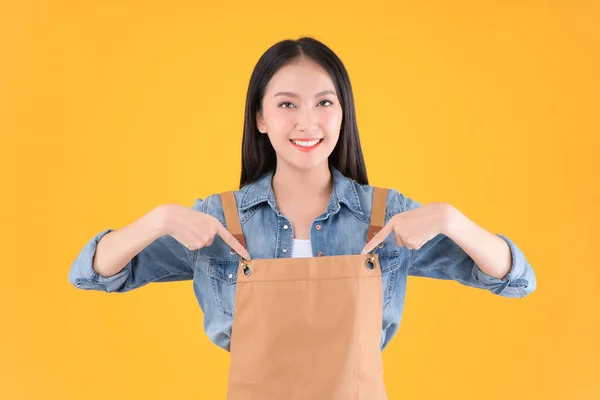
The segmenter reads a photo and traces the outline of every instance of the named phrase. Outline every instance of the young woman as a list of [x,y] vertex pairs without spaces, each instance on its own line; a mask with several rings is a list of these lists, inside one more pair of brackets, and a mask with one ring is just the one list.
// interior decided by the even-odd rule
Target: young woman
[[127,292],[151,282],[193,280],[194,290],[205,317],[205,332],[214,343],[232,353],[228,399],[386,399],[382,376],[381,352],[395,335],[401,319],[408,275],[454,280],[505,297],[524,297],[536,288],[535,274],[521,250],[506,236],[485,231],[452,206],[443,202],[421,205],[396,190],[370,187],[360,144],[350,81],[343,63],[327,46],[310,37],[278,42],[263,54],[252,73],[247,94],[242,151],[242,170],[239,190],[196,200],[192,207],[174,204],[161,205],[119,230],[107,229],[97,234],[82,250],[71,267],[69,281],[79,289]]

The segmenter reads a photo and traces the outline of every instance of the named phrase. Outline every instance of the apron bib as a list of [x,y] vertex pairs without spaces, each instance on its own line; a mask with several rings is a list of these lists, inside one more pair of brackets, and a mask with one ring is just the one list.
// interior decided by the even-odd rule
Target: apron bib
[[[230,349],[231,360],[228,381],[227,400],[387,400],[383,376],[383,363],[380,349],[382,318],[382,280],[380,263],[376,254],[302,258],[255,259],[248,261],[240,257],[235,296],[235,304]],[[375,188],[367,243],[384,225],[387,189]],[[221,193],[228,230],[246,247],[233,192]]]

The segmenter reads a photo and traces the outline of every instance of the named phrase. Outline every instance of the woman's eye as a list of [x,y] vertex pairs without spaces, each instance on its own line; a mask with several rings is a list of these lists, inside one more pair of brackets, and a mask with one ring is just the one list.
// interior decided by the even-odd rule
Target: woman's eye
[[[288,102],[283,102],[279,104],[279,107],[284,108],[290,108],[295,107],[292,103]],[[328,107],[332,105],[332,102],[328,100],[324,100],[320,102],[318,104],[326,107]]]

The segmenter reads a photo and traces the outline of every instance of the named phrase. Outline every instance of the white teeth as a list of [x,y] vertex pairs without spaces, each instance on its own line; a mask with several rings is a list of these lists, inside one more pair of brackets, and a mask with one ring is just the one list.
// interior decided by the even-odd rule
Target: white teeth
[[320,139],[316,139],[318,140],[308,141],[303,141],[293,140],[291,141],[297,145],[304,147],[310,147],[315,146],[318,142],[319,144]]

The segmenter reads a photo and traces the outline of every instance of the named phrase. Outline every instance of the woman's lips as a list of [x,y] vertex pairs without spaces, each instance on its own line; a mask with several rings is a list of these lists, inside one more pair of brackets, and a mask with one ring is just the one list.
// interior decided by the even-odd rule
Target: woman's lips
[[[318,139],[319,141],[314,145],[309,147],[297,145],[294,141],[290,140],[290,141],[294,146],[297,149],[303,152],[309,152],[314,150],[322,143],[323,139]],[[300,139],[296,139],[300,141],[310,142],[315,140],[317,139],[306,140]]]

